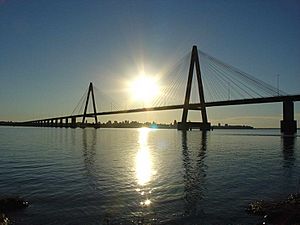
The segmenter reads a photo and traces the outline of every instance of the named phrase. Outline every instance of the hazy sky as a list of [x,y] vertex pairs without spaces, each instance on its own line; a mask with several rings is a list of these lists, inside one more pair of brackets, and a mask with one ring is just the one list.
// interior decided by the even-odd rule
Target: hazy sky
[[[253,75],[266,82],[276,86],[276,75],[280,73],[280,88],[290,94],[300,94],[300,2],[296,0],[269,1],[265,0],[235,1],[187,1],[165,0],[141,1],[57,0],[0,0],[0,120],[25,120],[70,114],[75,107],[91,80],[99,90],[125,103],[127,95],[122,91],[127,81],[138,75],[143,66],[147,74],[157,74],[165,67],[174,63],[190,50],[193,45],[210,54]],[[282,109],[281,104],[269,104],[267,105],[225,107],[208,110],[209,120],[214,123],[223,123],[248,124],[256,126],[278,127]],[[128,115],[100,118],[101,122],[109,119],[152,120],[167,122],[180,119],[181,112]],[[298,102],[295,106],[299,128],[300,106]],[[198,114],[191,117],[191,119],[199,120]]]

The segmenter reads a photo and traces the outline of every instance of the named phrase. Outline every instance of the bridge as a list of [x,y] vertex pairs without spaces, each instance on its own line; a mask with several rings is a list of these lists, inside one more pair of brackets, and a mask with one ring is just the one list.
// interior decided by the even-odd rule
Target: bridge
[[[154,101],[153,106],[143,107],[135,107],[128,109],[114,109],[97,111],[93,84],[91,82],[86,93],[83,97],[81,107],[84,105],[84,111],[76,114],[74,112],[70,115],[40,119],[13,123],[14,125],[25,126],[60,127],[69,127],[73,128],[86,126],[86,118],[92,117],[95,121],[92,127],[99,128],[98,116],[135,113],[140,112],[160,111],[182,109],[182,119],[177,125],[177,129],[182,130],[198,129],[203,130],[210,130],[211,126],[207,115],[206,108],[211,107],[240,105],[274,103],[278,102],[283,104],[283,118],[280,122],[281,132],[286,135],[294,135],[297,131],[297,123],[294,117],[294,102],[300,101],[300,95],[289,95],[282,91],[248,74],[205,53],[197,50],[197,46],[193,46],[192,51],[187,54],[173,67],[166,73],[168,78],[172,80],[167,87],[164,88],[162,97],[161,95]],[[200,111],[202,122],[188,122],[187,118],[189,110],[196,110]],[[196,89],[199,99],[193,102],[191,94],[194,89],[192,85],[194,78],[194,72],[196,75]],[[166,104],[169,100],[180,99],[178,96],[184,96],[184,103],[170,104]],[[90,97],[92,100],[93,113],[87,113]],[[79,118],[81,122],[76,121]],[[185,75],[188,71],[188,76]]]

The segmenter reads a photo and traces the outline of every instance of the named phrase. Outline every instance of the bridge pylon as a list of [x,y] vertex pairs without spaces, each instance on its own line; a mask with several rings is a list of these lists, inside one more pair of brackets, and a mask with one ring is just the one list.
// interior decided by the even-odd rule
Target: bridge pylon
[[98,126],[97,113],[95,99],[94,95],[93,86],[92,82],[90,82],[88,92],[86,101],[83,115],[81,126],[84,128],[85,126],[85,120],[87,116],[87,111],[89,100],[90,94],[92,97],[93,109],[94,113],[93,117],[95,118],[95,126],[93,127],[97,128]]
[[297,122],[298,121],[294,120],[294,102],[291,100],[287,100],[283,101],[283,120],[281,120],[280,125],[281,129],[281,133],[282,133],[285,135],[293,135],[297,133]]
[[[187,85],[186,90],[185,99],[183,107],[182,120],[177,125],[177,129],[180,130],[185,130],[198,129],[206,131],[211,129],[211,124],[208,122],[205,103],[203,86],[202,82],[200,66],[198,53],[197,46],[193,46],[191,56]],[[193,76],[194,72],[194,67],[196,70],[197,82],[199,95],[200,103],[200,108],[202,119],[202,123],[200,122],[187,122],[188,110],[190,110],[190,100],[192,85]]]

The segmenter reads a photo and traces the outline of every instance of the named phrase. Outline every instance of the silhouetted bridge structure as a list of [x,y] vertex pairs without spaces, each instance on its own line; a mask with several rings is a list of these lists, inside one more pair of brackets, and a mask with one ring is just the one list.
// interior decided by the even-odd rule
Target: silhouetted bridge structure
[[[173,104],[160,106],[146,107],[140,107],[132,109],[109,110],[97,112],[93,86],[94,84],[90,83],[85,102],[84,112],[72,115],[48,118],[15,123],[13,125],[30,126],[55,127],[71,127],[73,128],[80,127],[84,128],[86,126],[85,119],[92,116],[96,121],[92,126],[96,128],[100,127],[97,116],[136,113],[142,112],[161,111],[183,109],[182,118],[176,127],[180,130],[198,129],[203,130],[210,130],[211,126],[207,118],[206,108],[211,107],[256,104],[270,103],[274,103],[278,102],[283,103],[283,118],[281,122],[281,132],[288,135],[293,134],[297,132],[297,123],[294,118],[294,102],[300,101],[300,95],[288,95],[269,85],[255,78],[200,51],[198,51],[196,46],[193,47],[191,54],[188,54],[189,62],[188,77],[187,84],[185,88],[185,96],[183,104]],[[221,97],[225,94],[219,91],[228,83],[232,89],[228,88],[228,99],[208,101],[204,99],[204,89],[202,79],[202,67],[200,71],[200,64],[198,52],[202,55],[200,57],[208,61],[207,66],[203,69],[215,75],[216,81],[212,81],[206,78],[206,82],[211,85],[205,92],[214,92],[215,95]],[[199,103],[190,103],[194,70],[196,70],[197,83],[199,98]],[[202,122],[187,122],[188,110],[197,110],[201,111]],[[93,106],[93,113],[86,113],[91,95]],[[243,98],[230,99],[230,90],[234,94],[244,95]],[[170,96],[174,95],[174,92],[165,90]],[[178,88],[178,84],[174,83],[173,86]],[[181,79],[176,83],[183,83]],[[81,122],[76,121],[81,117]],[[266,92],[269,96],[264,96]],[[174,71],[169,74],[175,74]]]

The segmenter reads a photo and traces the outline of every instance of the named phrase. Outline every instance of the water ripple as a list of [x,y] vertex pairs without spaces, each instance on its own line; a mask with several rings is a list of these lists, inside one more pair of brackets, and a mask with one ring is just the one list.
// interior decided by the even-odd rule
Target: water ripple
[[172,130],[132,129],[98,129],[6,128],[0,127],[0,138],[0,191],[1,195],[20,195],[26,197],[32,203],[28,209],[11,215],[16,224],[119,224],[256,224],[258,219],[245,214],[244,208],[250,201],[262,198],[266,199],[285,195],[290,192],[295,192],[299,186],[300,165],[297,156],[299,152],[299,138],[282,138],[276,130],[226,131],[216,131],[205,133],[197,131],[183,132]]

